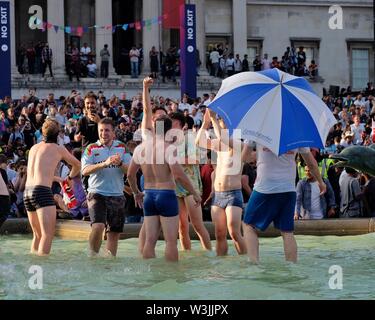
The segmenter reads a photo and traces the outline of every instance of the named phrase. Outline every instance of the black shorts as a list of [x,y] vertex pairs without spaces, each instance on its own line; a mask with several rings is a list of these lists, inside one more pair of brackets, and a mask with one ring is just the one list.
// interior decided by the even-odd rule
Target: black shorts
[[0,195],[0,228],[5,221],[7,217],[10,212],[10,196]]
[[117,197],[105,196],[98,194],[89,193],[87,200],[88,205],[88,209],[91,221],[91,225],[99,223],[106,224],[106,232],[122,233],[124,228],[125,220],[125,197],[121,196]]
[[28,212],[35,212],[39,209],[49,207],[56,206],[51,188],[43,186],[37,186],[33,187],[27,187],[24,192],[24,203],[25,207]]

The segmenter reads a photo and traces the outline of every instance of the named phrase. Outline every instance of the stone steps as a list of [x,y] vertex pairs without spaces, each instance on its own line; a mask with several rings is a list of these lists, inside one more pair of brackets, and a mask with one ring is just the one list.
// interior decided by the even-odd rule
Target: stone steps
[[[74,77],[72,82],[67,76],[57,76],[54,78],[47,77],[44,79],[40,76],[28,76],[24,77],[16,75],[12,79],[12,88],[19,89],[27,89],[31,87],[34,87],[38,89],[69,89],[73,87],[80,90],[117,89],[135,89],[139,90],[142,86],[143,78],[133,79],[126,76],[114,76],[107,79],[97,78],[98,79],[88,78],[81,78],[79,83]],[[221,80],[206,76],[202,76],[197,79],[197,86],[198,90],[217,91],[221,85]],[[154,89],[174,89],[179,90],[181,86],[180,78],[174,83],[168,80],[165,84],[159,79],[154,82]]]

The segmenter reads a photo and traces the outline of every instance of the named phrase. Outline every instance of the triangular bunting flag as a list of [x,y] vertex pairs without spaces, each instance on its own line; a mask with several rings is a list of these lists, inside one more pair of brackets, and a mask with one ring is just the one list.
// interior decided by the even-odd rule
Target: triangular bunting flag
[[89,32],[89,27],[83,27],[83,31],[86,33]]
[[57,34],[60,28],[59,26],[55,25],[54,24],[54,29]]
[[127,30],[129,26],[129,24],[124,24],[122,27],[124,31],[128,31]]
[[67,26],[66,28],[65,26],[65,32],[69,34],[72,32],[71,27]]
[[50,29],[54,26],[50,23],[47,23],[47,28]]
[[117,26],[113,26],[112,29],[112,33],[115,33],[116,31]]
[[77,34],[80,38],[83,34],[83,29],[80,25],[78,28],[77,26]]
[[129,28],[134,28],[134,23],[130,23],[129,26]]
[[137,31],[140,31],[142,28],[141,22],[137,21],[136,23],[135,21],[135,27]]

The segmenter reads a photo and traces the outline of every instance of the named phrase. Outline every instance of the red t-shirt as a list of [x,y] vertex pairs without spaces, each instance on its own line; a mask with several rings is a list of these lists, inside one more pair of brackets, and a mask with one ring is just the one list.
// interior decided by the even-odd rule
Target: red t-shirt
[[212,189],[212,184],[211,175],[214,170],[211,164],[206,164],[201,167],[201,178],[203,187],[202,200],[202,204],[206,203],[205,202],[209,197],[211,193]]

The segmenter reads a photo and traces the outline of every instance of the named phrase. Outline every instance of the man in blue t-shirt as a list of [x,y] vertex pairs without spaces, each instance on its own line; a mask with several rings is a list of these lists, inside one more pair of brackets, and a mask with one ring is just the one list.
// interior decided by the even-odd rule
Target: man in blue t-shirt
[[98,127],[99,137],[99,141],[88,146],[85,151],[82,160],[82,172],[83,176],[89,176],[88,185],[88,193],[87,202],[92,225],[92,229],[89,240],[91,252],[94,255],[98,254],[101,246],[103,231],[106,230],[107,234],[107,244],[106,248],[111,255],[116,256],[119,237],[123,229],[125,218],[124,210],[125,206],[125,200],[123,192],[124,188],[124,174],[126,174],[130,160],[130,155],[126,153],[126,148],[124,144],[115,139],[115,134],[114,125],[111,119],[106,118],[100,121]]

